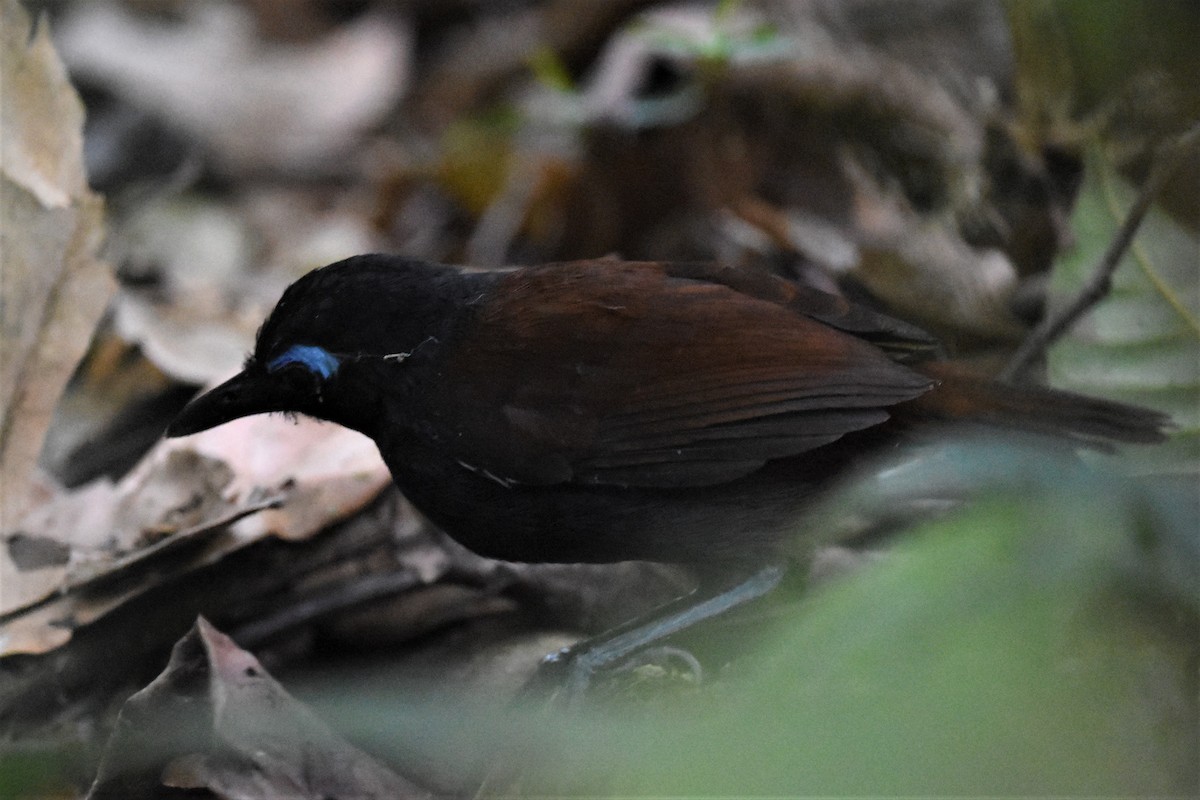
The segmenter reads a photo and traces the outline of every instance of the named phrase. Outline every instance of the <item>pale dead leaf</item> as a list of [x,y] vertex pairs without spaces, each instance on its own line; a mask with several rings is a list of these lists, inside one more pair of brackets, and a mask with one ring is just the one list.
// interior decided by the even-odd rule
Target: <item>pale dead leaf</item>
[[240,537],[255,538],[267,534],[287,539],[304,539],[334,521],[357,511],[392,481],[372,439],[347,429],[305,417],[290,419],[277,415],[260,415],[243,418],[178,441],[174,446],[186,447],[227,464],[234,475],[228,491],[241,498],[256,497],[286,489],[289,498],[281,507],[253,516],[235,526]]
[[225,202],[188,195],[157,200],[137,209],[123,225],[121,238],[116,244],[118,258],[136,270],[145,264],[156,278],[156,288],[150,291],[128,286],[119,293],[114,305],[113,319],[116,332],[127,341],[137,343],[147,358],[164,372],[180,381],[202,385],[238,368],[253,342],[259,309],[240,309],[243,277],[252,261],[253,235],[238,207]]
[[[57,491],[29,510],[11,532],[4,536],[5,549],[0,552],[0,578],[5,588],[0,615],[8,614],[90,579],[120,569],[130,556],[168,536],[199,527],[232,511],[236,507],[223,491],[232,480],[229,470],[221,461],[204,457],[192,451],[172,449],[144,462],[117,485],[103,478],[75,491]],[[67,554],[66,558],[38,561],[20,557],[20,548],[34,542],[44,550],[56,547]]]
[[[385,250],[387,245],[371,232],[369,212],[349,199],[331,210],[327,199],[299,189],[274,187],[252,191],[238,203],[188,195],[156,201],[140,209],[123,225],[119,254],[124,263],[148,265],[157,282],[152,290],[127,287],[120,292],[114,304],[113,324],[120,337],[138,344],[146,357],[167,374],[184,382],[204,385],[239,368],[254,342],[254,334],[288,283],[306,271],[357,253]],[[255,243],[264,241],[272,243],[265,253]]]
[[115,329],[121,337],[140,346],[146,358],[165,373],[182,382],[201,385],[209,383],[218,375],[227,374],[239,365],[252,347],[254,327],[231,313],[212,317],[202,306],[180,303],[168,306],[155,303],[141,293],[127,291],[121,293],[114,310]]
[[[88,624],[139,594],[188,574],[268,535],[294,540],[306,538],[361,509],[391,483],[390,475],[371,439],[341,427],[305,418],[260,415],[235,421],[184,439],[163,440],[115,487],[103,479],[80,490],[52,496],[22,519],[17,545],[54,549],[57,543],[70,551],[67,563],[48,563],[36,569],[20,569],[11,556],[12,536],[0,552],[0,578],[7,587],[0,613],[12,615],[0,625],[0,655],[43,652],[66,643],[74,628]],[[264,499],[283,498],[278,508],[260,509]],[[163,558],[185,546],[192,548],[186,556]],[[93,591],[101,582],[111,588]],[[241,519],[247,509],[259,510]]]
[[249,12],[229,2],[210,2],[185,5],[186,18],[176,26],[137,17],[117,3],[96,2],[77,5],[63,22],[59,40],[69,66],[139,105],[155,112],[207,143],[224,166],[236,169],[276,168],[289,169],[319,167],[322,160],[346,154],[362,133],[396,105],[405,87],[410,44],[408,30],[393,18],[368,13],[310,45],[279,45],[258,40]]
[[[0,228],[3,232],[3,320],[0,339],[0,531],[9,527],[24,511],[39,452],[56,403],[115,287],[107,266],[95,257],[104,233],[101,199],[87,189],[82,162],[83,108],[51,44],[45,24],[31,37],[30,19],[17,0],[1,0],[0,11],[0,71],[5,81],[0,97],[0,154]],[[9,587],[0,584],[0,606]]]
[[[71,559],[77,553],[102,552],[112,529],[112,521],[118,501],[115,488],[108,480],[100,480],[76,492],[61,493],[31,510],[17,527],[5,533],[0,558],[0,584],[4,589],[0,598],[0,615],[7,614],[52,595],[64,586],[71,568]],[[65,557],[35,561],[20,556],[19,549],[21,541],[35,541],[44,549],[53,548],[63,553]],[[45,628],[36,636],[49,635],[44,644],[54,647],[69,638],[69,632],[61,628]],[[7,626],[0,625],[0,653],[13,643]]]
[[0,96],[5,135],[0,138],[0,163],[7,178],[30,193],[45,209],[61,209],[72,205],[85,188],[80,157],[82,150],[82,106],[52,45],[44,20],[31,40],[30,19],[19,3],[6,0],[0,9],[4,22],[2,27],[4,92]]

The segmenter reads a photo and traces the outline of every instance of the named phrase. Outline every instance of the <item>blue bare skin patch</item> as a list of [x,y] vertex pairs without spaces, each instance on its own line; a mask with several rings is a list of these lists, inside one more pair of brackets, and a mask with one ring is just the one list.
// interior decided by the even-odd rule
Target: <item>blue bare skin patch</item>
[[327,379],[336,373],[340,363],[337,357],[322,347],[310,345],[293,345],[280,355],[268,362],[267,366],[268,372],[274,372],[283,367],[290,364],[301,364],[323,379]]

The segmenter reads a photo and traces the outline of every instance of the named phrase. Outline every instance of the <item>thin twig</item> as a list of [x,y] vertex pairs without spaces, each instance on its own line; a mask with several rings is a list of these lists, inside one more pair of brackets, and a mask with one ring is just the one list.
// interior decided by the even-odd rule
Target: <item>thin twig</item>
[[1012,381],[1024,373],[1049,345],[1057,339],[1094,305],[1107,295],[1111,288],[1112,277],[1125,254],[1151,205],[1161,189],[1174,173],[1186,153],[1200,138],[1200,123],[1181,135],[1156,159],[1132,207],[1098,264],[1090,280],[1086,283],[1073,302],[1056,314],[1048,315],[1024,341],[999,377],[1004,381]]

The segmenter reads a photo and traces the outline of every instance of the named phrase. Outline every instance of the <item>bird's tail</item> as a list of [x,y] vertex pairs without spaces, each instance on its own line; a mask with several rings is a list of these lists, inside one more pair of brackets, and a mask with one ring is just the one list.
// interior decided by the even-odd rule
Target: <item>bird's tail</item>
[[1038,386],[1006,384],[971,374],[955,363],[941,361],[922,364],[916,369],[938,381],[938,385],[927,393],[896,408],[905,418],[981,424],[1069,438],[1089,445],[1103,447],[1107,442],[1154,443],[1165,439],[1165,430],[1170,427],[1170,417],[1150,409]]

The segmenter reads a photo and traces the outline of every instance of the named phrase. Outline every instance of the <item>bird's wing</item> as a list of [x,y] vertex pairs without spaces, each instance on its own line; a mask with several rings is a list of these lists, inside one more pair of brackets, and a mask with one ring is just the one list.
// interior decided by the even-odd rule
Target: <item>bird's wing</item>
[[802,453],[886,420],[888,407],[928,391],[932,380],[895,362],[865,338],[900,336],[838,307],[834,299],[816,292],[813,313],[805,313],[805,295],[787,291],[788,282],[745,290],[732,280],[712,280],[697,267],[593,260],[519,270],[504,277],[483,298],[450,347],[450,361],[439,382],[436,401],[458,425],[450,447],[459,462],[504,481],[535,484],[574,483],[659,487],[712,485],[746,475],[770,460]]

